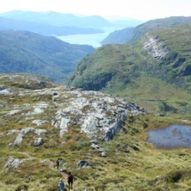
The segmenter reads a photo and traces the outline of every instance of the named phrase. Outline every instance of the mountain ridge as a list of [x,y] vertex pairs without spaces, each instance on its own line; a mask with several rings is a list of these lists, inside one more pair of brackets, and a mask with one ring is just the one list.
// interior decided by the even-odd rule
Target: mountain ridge
[[[190,60],[191,56],[189,47],[191,43],[190,41],[191,25],[184,25],[180,26],[168,27],[149,32],[142,36],[140,40],[138,38],[134,43],[121,45],[107,45],[100,48],[93,54],[84,58],[78,66],[76,71],[71,79],[70,84],[75,87],[92,90],[101,90],[114,95],[125,97],[131,97],[132,100],[136,101],[141,105],[152,110],[151,108],[155,108],[155,112],[163,112],[164,105],[169,106],[169,112],[190,112],[190,105],[189,101],[191,87],[190,84],[191,75],[190,64]],[[157,90],[157,85],[159,89],[163,89],[163,91],[157,93],[162,95],[158,97],[151,88]],[[181,99],[181,96],[177,96],[182,93],[185,100],[185,104]],[[173,95],[170,97],[168,92],[172,91]],[[146,82],[145,84],[140,82],[140,79]],[[154,101],[148,102],[148,98]],[[146,85],[150,83],[150,87]],[[160,97],[164,97],[161,101]],[[143,88],[138,85],[141,84]]]
[[59,81],[64,80],[74,68],[76,64],[81,58],[87,54],[92,52],[94,49],[93,47],[84,45],[73,45],[64,42],[53,37],[42,36],[38,34],[29,32],[8,30],[10,31],[0,31],[0,41],[1,39],[0,52],[1,57],[0,66],[0,73],[18,73],[22,72],[27,73],[27,72],[44,76],[49,77],[54,80]]
[[146,23],[141,24],[136,27],[132,29],[128,29],[128,28],[117,31],[116,31],[112,33],[102,41],[102,44],[121,44],[132,43],[137,40],[141,38],[144,34],[152,30],[156,30],[157,29],[170,27],[188,24],[191,24],[191,17],[175,16],[174,17],[170,17],[161,19],[155,19],[150,21],[144,22]]

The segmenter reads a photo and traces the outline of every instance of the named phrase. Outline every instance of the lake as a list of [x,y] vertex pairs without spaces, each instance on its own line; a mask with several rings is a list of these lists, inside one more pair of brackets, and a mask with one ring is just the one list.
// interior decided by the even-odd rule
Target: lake
[[115,30],[119,30],[115,28],[106,28],[103,33],[89,34],[75,35],[59,36],[56,37],[63,41],[73,44],[88,45],[90,45],[94,47],[95,48],[97,48],[101,46],[101,43],[100,42],[104,39],[112,32]]
[[191,126],[182,125],[178,125],[174,124],[165,128],[161,128],[153,130],[150,130],[148,133],[148,142],[153,144],[154,145],[158,148],[187,148],[191,147]]

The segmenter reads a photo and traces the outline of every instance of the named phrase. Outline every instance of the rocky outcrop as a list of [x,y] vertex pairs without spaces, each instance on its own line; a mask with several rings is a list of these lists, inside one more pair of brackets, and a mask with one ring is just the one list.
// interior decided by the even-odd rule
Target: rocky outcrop
[[37,115],[43,113],[48,106],[48,104],[44,102],[40,102],[38,103],[34,106],[33,107],[33,111],[26,114],[29,115]]
[[20,146],[22,143],[25,136],[30,133],[34,133],[37,136],[39,136],[35,139],[34,144],[35,146],[39,146],[43,144],[43,139],[40,137],[47,132],[45,129],[37,129],[29,127],[28,128],[24,128],[20,130],[14,142],[12,142],[14,143],[10,145],[15,146]]
[[81,132],[86,134],[89,138],[93,139],[97,137],[106,141],[108,141],[114,137],[120,131],[123,126],[124,119],[128,116],[128,114],[134,115],[143,114],[145,111],[134,104],[128,103],[120,99],[111,97],[98,92],[90,91],[69,91],[69,98],[66,105],[62,106],[57,112],[54,119],[53,118],[52,125],[53,125],[60,130],[60,137],[66,132],[74,125],[79,126]]
[[89,161],[85,160],[81,160],[77,162],[77,167],[80,168],[90,168],[92,165]]
[[157,37],[155,37],[147,35],[146,38],[146,39],[143,44],[143,48],[149,52],[149,54],[151,54],[153,58],[160,60],[166,57],[169,52],[168,47]]
[[45,120],[33,120],[32,123],[33,124],[37,126],[41,126],[47,123],[49,121]]
[[24,161],[24,160],[16,158],[10,157],[6,163],[4,167],[6,172],[7,172],[17,169]]

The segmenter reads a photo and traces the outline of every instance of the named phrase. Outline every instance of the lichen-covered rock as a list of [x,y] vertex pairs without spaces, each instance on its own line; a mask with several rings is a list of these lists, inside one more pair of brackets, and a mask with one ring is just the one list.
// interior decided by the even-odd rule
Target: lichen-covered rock
[[25,137],[25,135],[31,132],[34,132],[34,128],[32,128],[28,127],[28,128],[21,129],[15,140],[13,144],[13,146],[20,146],[22,142],[24,137]]
[[43,145],[44,141],[42,137],[39,137],[35,139],[33,145],[34,146],[38,147],[39,146]]
[[21,145],[24,138],[27,134],[32,133],[38,136],[38,137],[35,141],[36,144],[38,142],[39,144],[39,141],[42,142],[42,138],[39,136],[41,136],[47,132],[45,129],[37,129],[29,127],[28,128],[24,128],[20,130],[13,144],[11,145],[15,146],[19,146]]
[[131,113],[131,115],[136,115],[144,113],[144,110],[140,108],[134,104],[125,102],[122,100],[117,98],[113,98],[102,93],[91,91],[84,91],[76,90],[68,92],[69,95],[67,100],[67,104],[60,105],[60,109],[57,112],[55,117],[52,122],[52,126],[53,125],[60,130],[60,136],[67,132],[71,126],[75,125],[79,126],[80,131],[86,134],[90,139],[98,138],[103,140],[108,141],[114,137],[121,129],[123,125],[124,120],[127,115]]
[[33,120],[32,123],[33,124],[37,126],[41,126],[47,123],[47,120]]
[[24,160],[16,158],[10,157],[6,163],[4,167],[6,172],[8,172],[16,169],[22,164]]

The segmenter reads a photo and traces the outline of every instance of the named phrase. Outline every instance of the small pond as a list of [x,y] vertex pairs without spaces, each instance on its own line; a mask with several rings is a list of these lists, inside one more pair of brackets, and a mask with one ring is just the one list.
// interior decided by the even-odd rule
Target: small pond
[[148,133],[148,142],[153,144],[158,148],[186,148],[191,147],[191,126],[179,125],[172,125],[165,128],[156,129],[154,130],[150,130]]

